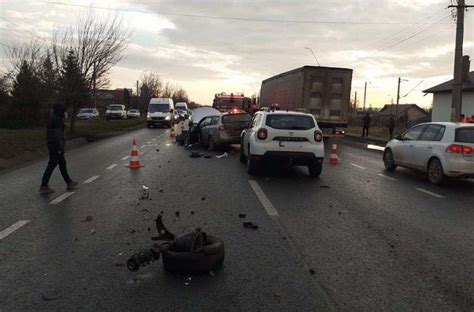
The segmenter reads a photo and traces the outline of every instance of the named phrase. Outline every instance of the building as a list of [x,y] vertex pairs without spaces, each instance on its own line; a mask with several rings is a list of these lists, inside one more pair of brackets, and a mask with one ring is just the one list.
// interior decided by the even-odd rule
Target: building
[[[452,89],[453,79],[445,82],[423,91],[425,93],[433,93],[433,102],[432,121],[438,122],[451,121],[453,116],[452,115]],[[463,67],[463,76],[461,114],[464,114],[468,116],[474,115],[474,71],[469,72],[469,58],[465,56]]]
[[386,126],[391,116],[397,119],[400,126],[409,127],[415,124],[422,122],[426,122],[430,121],[430,117],[429,113],[417,105],[415,104],[399,104],[397,109],[397,104],[386,104],[376,115],[376,120],[377,126]]

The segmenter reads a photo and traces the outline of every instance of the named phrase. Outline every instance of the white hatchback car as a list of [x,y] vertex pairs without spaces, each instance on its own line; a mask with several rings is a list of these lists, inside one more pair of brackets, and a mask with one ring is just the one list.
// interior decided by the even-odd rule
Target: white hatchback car
[[474,178],[474,124],[464,123],[438,122],[430,122],[417,125],[411,128],[403,134],[388,142],[383,153],[383,160],[386,169],[392,171],[399,165],[405,167],[421,170],[427,173],[429,181],[434,184],[441,184],[446,177]]
[[246,161],[248,174],[253,174],[258,171],[261,161],[268,159],[278,159],[287,161],[292,165],[308,166],[309,172],[312,177],[317,177],[321,174],[324,158],[324,150],[323,135],[313,115],[298,112],[276,111],[259,111],[254,115],[247,128],[242,131],[241,138],[240,159],[243,163]]

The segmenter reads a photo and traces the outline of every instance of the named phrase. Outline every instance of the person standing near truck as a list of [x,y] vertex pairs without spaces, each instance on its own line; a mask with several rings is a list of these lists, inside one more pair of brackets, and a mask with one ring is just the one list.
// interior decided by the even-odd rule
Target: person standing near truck
[[76,188],[78,183],[74,181],[70,178],[68,173],[64,154],[65,150],[64,120],[66,117],[66,110],[64,105],[60,104],[56,104],[53,108],[53,112],[49,115],[47,126],[47,145],[49,153],[49,161],[42,178],[42,183],[39,192],[42,194],[50,194],[55,192],[48,185],[49,181],[52,174],[57,165],[59,165],[60,171],[65,182],[66,182],[68,191],[69,190]]
[[369,133],[369,130],[371,118],[369,114],[370,113],[366,113],[366,114],[363,119],[363,130],[362,137],[368,137]]

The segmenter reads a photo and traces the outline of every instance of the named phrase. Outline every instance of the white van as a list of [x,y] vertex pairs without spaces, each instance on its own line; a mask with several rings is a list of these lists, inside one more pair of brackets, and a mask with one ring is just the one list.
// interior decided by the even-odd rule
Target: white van
[[172,98],[151,98],[149,104],[147,112],[147,124],[148,128],[158,126],[162,126],[164,125],[168,127],[172,127],[174,123],[174,104]]

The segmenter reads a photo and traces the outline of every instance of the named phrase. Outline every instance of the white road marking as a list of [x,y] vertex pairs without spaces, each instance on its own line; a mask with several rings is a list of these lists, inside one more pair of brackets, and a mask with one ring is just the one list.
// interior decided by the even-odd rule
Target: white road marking
[[106,168],[106,170],[110,170],[116,167],[117,165],[118,164],[113,164],[109,166]]
[[74,192],[66,192],[50,202],[51,205],[55,205],[61,202],[67,198],[74,194]]
[[352,163],[351,164],[351,165],[358,168],[363,170],[366,169],[366,168],[356,164]]
[[375,145],[369,144],[368,143],[367,148],[370,149],[381,151],[384,151],[385,149],[385,147]]
[[392,181],[398,181],[396,180],[398,179],[394,178],[381,174],[377,174],[377,175],[385,178]]
[[146,145],[143,145],[139,148],[142,149],[146,147]]
[[31,221],[29,220],[20,220],[4,230],[0,232],[0,240],[4,239],[5,238],[17,230],[25,225]]
[[84,184],[88,184],[94,181],[100,177],[101,176],[96,175],[94,176],[93,176],[83,182]]
[[415,189],[426,194],[428,194],[437,198],[445,198],[445,196],[440,195],[427,190],[422,188],[417,188]]
[[249,183],[253,190],[256,194],[259,200],[269,215],[272,216],[278,217],[279,215],[277,211],[272,204],[268,198],[260,187],[257,182],[253,180],[249,180]]
[[148,141],[147,144],[151,144],[151,141]]
[[152,141],[156,141],[156,138],[153,138]]
[[126,156],[120,159],[123,160],[128,160],[126,159],[130,158],[130,156]]

